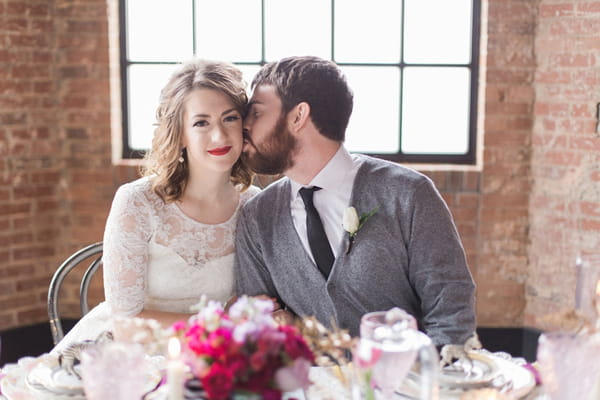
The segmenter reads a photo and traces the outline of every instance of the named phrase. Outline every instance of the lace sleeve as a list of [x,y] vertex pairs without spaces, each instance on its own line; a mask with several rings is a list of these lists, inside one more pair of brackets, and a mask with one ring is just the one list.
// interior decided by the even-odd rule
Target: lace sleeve
[[103,261],[104,267],[104,284],[106,300],[115,314],[120,315],[133,316],[142,311],[144,304],[146,281],[146,272],[149,258],[148,251],[148,244],[151,233],[151,206],[139,190],[141,186],[129,184],[120,187],[115,195],[105,228]]

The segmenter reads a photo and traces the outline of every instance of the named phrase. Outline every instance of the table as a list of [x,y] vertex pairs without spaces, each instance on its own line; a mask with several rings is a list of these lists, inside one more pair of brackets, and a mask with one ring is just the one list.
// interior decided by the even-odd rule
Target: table
[[[39,357],[25,357],[15,364],[9,364],[4,367],[2,372],[7,375],[0,382],[0,387],[6,391],[5,396],[0,395],[0,400],[84,400],[84,396],[45,396],[38,391],[33,394],[26,382],[26,378],[33,368],[40,365],[49,355],[43,355]],[[549,400],[541,388],[532,386],[533,375],[518,364],[524,360],[512,358],[505,353],[495,353],[494,357],[500,365],[504,374],[511,374],[515,384],[514,393],[518,394],[522,400]],[[328,399],[342,400],[350,397],[348,393],[330,368],[318,367],[312,367],[310,375],[313,386],[307,391],[311,400],[315,398],[323,400]],[[303,390],[286,393],[284,399],[308,400]],[[460,398],[460,393],[445,391],[441,390],[441,400],[454,400]],[[165,391],[158,390],[152,395],[147,397],[148,400],[166,400]],[[410,396],[399,396],[398,400],[415,398]],[[149,390],[156,386],[156,382],[151,382],[149,386]]]

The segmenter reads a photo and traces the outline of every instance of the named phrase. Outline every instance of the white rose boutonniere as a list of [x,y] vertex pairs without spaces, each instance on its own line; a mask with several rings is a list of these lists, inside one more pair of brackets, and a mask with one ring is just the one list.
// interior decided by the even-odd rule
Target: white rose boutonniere
[[362,214],[359,218],[357,210],[353,207],[349,207],[344,210],[342,225],[344,229],[349,235],[349,242],[346,254],[350,252],[355,238],[358,232],[370,217],[374,215],[377,211],[378,207],[375,208],[368,213]]

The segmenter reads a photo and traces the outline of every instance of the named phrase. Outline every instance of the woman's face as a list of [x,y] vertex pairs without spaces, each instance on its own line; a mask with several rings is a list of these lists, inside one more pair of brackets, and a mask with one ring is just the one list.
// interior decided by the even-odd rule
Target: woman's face
[[242,117],[228,97],[218,90],[202,88],[193,90],[188,96],[184,104],[183,125],[183,135],[182,144],[187,150],[187,159],[190,170],[201,169],[206,171],[223,172],[229,171],[240,156],[243,144],[242,131]]

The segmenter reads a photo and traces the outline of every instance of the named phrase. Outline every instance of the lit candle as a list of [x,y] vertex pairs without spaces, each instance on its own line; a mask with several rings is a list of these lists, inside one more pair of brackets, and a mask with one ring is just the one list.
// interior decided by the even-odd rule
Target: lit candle
[[596,285],[596,292],[595,290],[596,295],[594,300],[595,304],[596,312],[596,324],[597,329],[600,329],[600,281],[599,279]]
[[575,300],[575,310],[582,310],[582,303],[583,281],[583,261],[581,256],[577,256],[575,264],[576,272],[576,277]]
[[172,337],[168,343],[169,363],[168,361],[167,370],[168,400],[183,400],[183,390],[186,367],[180,359],[181,345],[179,341],[176,337]]

